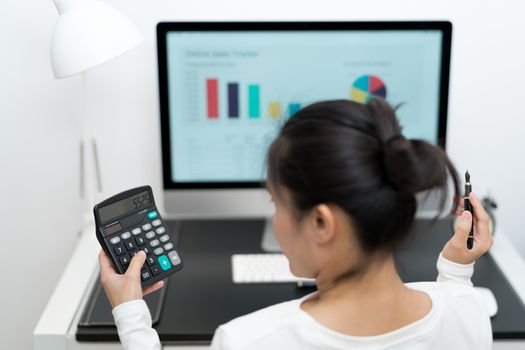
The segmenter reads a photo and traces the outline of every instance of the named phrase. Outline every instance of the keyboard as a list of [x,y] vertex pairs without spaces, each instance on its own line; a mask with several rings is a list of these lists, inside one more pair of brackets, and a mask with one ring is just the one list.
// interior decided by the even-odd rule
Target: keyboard
[[300,278],[293,275],[289,268],[289,262],[284,254],[234,254],[231,259],[233,283],[238,283],[296,283],[300,286],[311,286],[315,285],[315,280],[308,278]]

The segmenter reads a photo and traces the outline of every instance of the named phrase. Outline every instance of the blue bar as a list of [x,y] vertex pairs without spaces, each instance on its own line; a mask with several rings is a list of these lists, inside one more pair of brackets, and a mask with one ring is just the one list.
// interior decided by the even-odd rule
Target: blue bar
[[260,89],[259,85],[249,85],[248,88],[249,113],[249,117],[252,118],[259,118],[260,116]]
[[290,103],[288,108],[289,116],[290,117],[291,117],[298,112],[301,108],[301,104],[299,103]]
[[239,84],[237,83],[228,83],[228,116],[231,118],[238,118],[239,116]]

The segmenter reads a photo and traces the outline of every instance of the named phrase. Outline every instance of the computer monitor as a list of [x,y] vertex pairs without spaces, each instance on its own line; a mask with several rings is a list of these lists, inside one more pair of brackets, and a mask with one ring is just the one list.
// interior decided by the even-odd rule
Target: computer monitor
[[317,101],[332,99],[349,99],[364,103],[374,96],[384,98],[393,105],[403,104],[397,112],[406,137],[421,138],[445,148],[451,35],[451,22],[183,22],[159,23],[157,27],[163,176],[165,207],[168,215],[183,217],[268,217],[273,213],[269,198],[262,185],[265,178],[265,158],[267,149],[283,123],[302,107]]

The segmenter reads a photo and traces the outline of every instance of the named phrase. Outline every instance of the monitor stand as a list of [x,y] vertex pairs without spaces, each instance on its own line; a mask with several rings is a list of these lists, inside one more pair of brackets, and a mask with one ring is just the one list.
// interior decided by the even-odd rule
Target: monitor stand
[[278,242],[275,236],[274,232],[271,218],[267,218],[265,221],[263,230],[262,241],[261,245],[263,250],[268,253],[281,253],[282,251]]

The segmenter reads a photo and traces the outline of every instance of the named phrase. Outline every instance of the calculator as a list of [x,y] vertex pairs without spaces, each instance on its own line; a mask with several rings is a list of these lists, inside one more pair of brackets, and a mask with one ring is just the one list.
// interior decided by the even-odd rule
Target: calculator
[[151,187],[146,185],[125,191],[113,196],[94,206],[94,213],[97,238],[102,247],[111,259],[117,271],[122,274],[126,271],[133,256],[142,249],[146,254],[146,260],[141,271],[141,282],[143,287],[151,285],[182,269],[183,261],[176,248],[173,235],[168,230],[155,204]]

